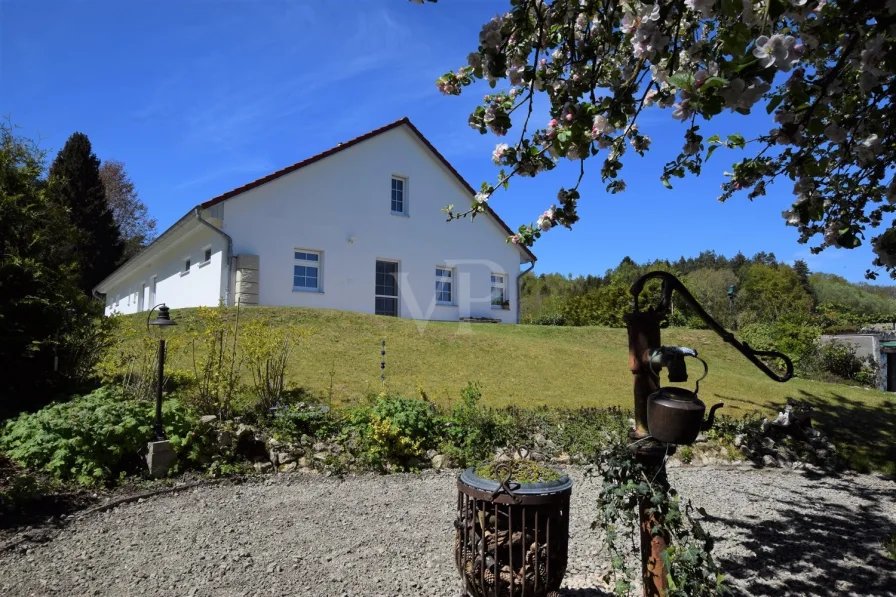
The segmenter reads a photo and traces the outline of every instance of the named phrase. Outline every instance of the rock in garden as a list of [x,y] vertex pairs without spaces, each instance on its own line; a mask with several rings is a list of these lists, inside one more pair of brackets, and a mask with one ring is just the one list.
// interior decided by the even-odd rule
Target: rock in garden
[[228,449],[233,446],[234,438],[233,434],[229,431],[225,430],[221,430],[218,435],[218,444],[221,449]]
[[313,458],[318,461],[324,461],[328,458],[329,454],[328,453],[323,451],[319,451],[319,452],[314,453]]
[[745,444],[746,438],[745,434],[739,434],[735,436],[734,441],[734,446],[738,448],[742,447]]
[[285,464],[289,464],[295,462],[295,457],[293,454],[286,452],[281,452],[277,454],[278,458],[278,462],[282,465]]
[[269,459],[271,463],[276,467],[279,463],[278,456],[278,452],[274,451],[276,450],[271,450],[269,453]]
[[769,450],[774,449],[774,448],[776,444],[774,440],[772,438],[768,437],[764,437],[762,440],[762,447]]
[[309,461],[307,457],[303,456],[298,459],[298,466],[302,468],[308,468],[309,466]]
[[247,436],[254,436],[254,430],[251,426],[244,424],[240,424],[237,429],[236,436],[238,440],[243,438]]
[[778,467],[778,462],[773,456],[769,455],[763,455],[763,465],[769,467]]
[[199,422],[203,425],[211,425],[217,421],[217,415],[207,415],[200,417]]
[[556,456],[553,461],[559,464],[566,464],[570,462],[570,457],[568,453],[564,452]]
[[282,472],[291,472],[295,470],[296,470],[297,466],[296,462],[289,462],[291,463],[281,465],[278,469]]
[[431,463],[433,468],[438,470],[450,467],[450,459],[448,456],[441,454],[435,454],[431,459]]
[[255,471],[260,473],[269,472],[274,469],[274,465],[270,462],[258,462],[254,464]]
[[314,443],[313,448],[314,452],[323,452],[327,450],[327,446],[325,443],[321,442],[318,442]]
[[426,459],[432,461],[432,459],[439,453],[434,449],[430,449],[425,452]]

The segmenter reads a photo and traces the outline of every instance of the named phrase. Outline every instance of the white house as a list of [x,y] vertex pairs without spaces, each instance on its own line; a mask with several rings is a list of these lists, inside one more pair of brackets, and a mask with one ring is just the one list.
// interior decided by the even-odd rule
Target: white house
[[519,278],[534,266],[535,257],[527,248],[505,242],[512,231],[492,210],[474,220],[447,222],[441,209],[450,204],[467,206],[476,192],[406,117],[195,206],[144,250],[112,273],[94,289],[95,294],[105,296],[106,314],[144,312],[160,302],[178,308],[224,304],[319,307],[420,319],[456,321],[462,317],[489,317],[508,323],[519,322]]

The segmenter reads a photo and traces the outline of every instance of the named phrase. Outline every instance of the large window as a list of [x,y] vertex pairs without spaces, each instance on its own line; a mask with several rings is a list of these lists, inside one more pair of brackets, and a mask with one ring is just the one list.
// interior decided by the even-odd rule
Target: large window
[[435,283],[436,299],[437,304],[449,305],[453,304],[453,268],[436,267],[436,279]]
[[375,283],[375,314],[380,315],[398,316],[398,283],[397,279],[398,271],[398,263],[393,261],[384,261],[376,260]]
[[493,274],[491,276],[491,306],[494,308],[503,308],[506,300],[506,276],[502,274]]
[[294,273],[293,290],[298,291],[312,291],[317,292],[321,291],[320,270],[320,264],[321,256],[320,252],[305,250],[294,250]]
[[391,213],[398,215],[407,215],[407,179],[399,177],[392,177],[391,182]]

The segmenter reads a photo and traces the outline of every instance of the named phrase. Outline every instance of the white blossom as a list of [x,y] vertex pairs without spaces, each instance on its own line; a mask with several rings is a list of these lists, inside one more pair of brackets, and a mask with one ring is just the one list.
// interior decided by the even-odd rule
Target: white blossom
[[785,36],[777,34],[770,38],[764,35],[757,38],[754,47],[752,51],[753,55],[759,59],[759,63],[762,68],[766,68],[775,65],[782,71],[789,71],[795,57],[794,53],[795,39],[791,36]]
[[480,192],[475,195],[475,199],[477,203],[482,204],[488,201],[489,197],[489,193],[484,192]]
[[595,116],[593,120],[592,135],[595,138],[602,134],[607,134],[612,132],[615,130],[606,117],[600,114]]
[[792,210],[786,210],[782,212],[782,216],[787,220],[787,224],[792,226],[796,226],[800,223],[800,219],[799,215]]
[[502,143],[497,145],[492,155],[493,162],[497,165],[500,165],[509,148],[508,144]]
[[692,111],[690,107],[690,103],[688,99],[684,99],[679,103],[674,105],[674,109],[672,115],[672,117],[683,122],[692,116]]
[[871,163],[881,148],[881,141],[876,134],[872,134],[864,140],[856,147],[856,151],[859,161],[862,165],[867,165]]

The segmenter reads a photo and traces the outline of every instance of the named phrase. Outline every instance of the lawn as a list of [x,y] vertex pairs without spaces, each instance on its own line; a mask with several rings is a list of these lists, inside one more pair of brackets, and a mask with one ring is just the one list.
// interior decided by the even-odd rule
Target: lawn
[[[389,390],[416,397],[424,393],[431,401],[446,404],[458,399],[460,390],[469,381],[481,382],[484,400],[492,406],[630,407],[632,403],[632,381],[628,366],[627,343],[625,329],[424,322],[320,309],[255,307],[241,309],[241,322],[260,317],[275,325],[294,325],[312,330],[297,343],[287,375],[292,386],[341,403],[354,401],[368,392],[380,392],[380,341],[386,340],[386,385]],[[674,328],[663,331],[663,343],[693,347],[709,364],[709,375],[701,384],[701,397],[706,403],[725,402],[722,412],[733,416],[757,409],[772,415],[791,397],[812,403],[825,426],[862,444],[888,446],[896,436],[896,402],[886,393],[859,387],[796,379],[783,384],[772,381],[710,331]],[[171,311],[179,324],[172,334],[183,339],[197,331],[196,309]],[[182,348],[169,356],[169,366],[187,371],[192,366],[189,351]],[[146,318],[139,316],[124,317],[124,330],[132,334],[143,333]],[[697,362],[691,370],[695,375],[702,369]]]

